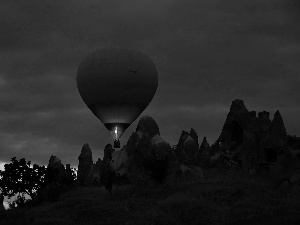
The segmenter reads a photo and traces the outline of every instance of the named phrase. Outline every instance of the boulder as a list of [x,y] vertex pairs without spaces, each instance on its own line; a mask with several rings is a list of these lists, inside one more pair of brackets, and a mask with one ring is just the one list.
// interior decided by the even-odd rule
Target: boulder
[[202,169],[200,167],[188,165],[180,164],[180,168],[182,172],[184,178],[199,178],[204,179],[204,175]]
[[221,152],[217,153],[211,156],[210,159],[210,164],[215,165],[219,164],[219,161],[220,163],[223,155],[225,155]]
[[80,185],[84,185],[87,177],[89,173],[91,166],[93,165],[92,152],[88,144],[86,144],[88,143],[84,144],[82,148],[81,153],[78,158],[79,162],[78,169],[77,178],[79,182]]

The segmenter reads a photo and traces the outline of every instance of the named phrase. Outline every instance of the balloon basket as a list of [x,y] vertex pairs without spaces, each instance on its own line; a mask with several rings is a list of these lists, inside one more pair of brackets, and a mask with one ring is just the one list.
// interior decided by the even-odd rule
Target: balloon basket
[[114,148],[120,148],[120,140],[116,139],[114,141]]

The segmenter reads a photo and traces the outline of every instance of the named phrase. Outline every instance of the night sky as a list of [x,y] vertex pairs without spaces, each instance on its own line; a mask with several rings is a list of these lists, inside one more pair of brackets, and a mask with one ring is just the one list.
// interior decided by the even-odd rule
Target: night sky
[[[121,46],[137,49],[149,55],[156,65],[159,75],[159,85],[155,96],[149,106],[141,115],[151,115],[159,125],[162,138],[172,145],[176,144],[183,129],[189,131],[192,126],[198,134],[200,141],[206,136],[210,144],[218,138],[230,107],[232,100],[243,99],[248,110],[269,111],[271,120],[277,108],[281,112],[288,134],[300,136],[300,25],[300,0],[294,0],[140,0],[53,0],[49,1],[33,0],[1,0],[0,5],[0,154],[0,164],[8,161],[15,155],[18,159],[24,157],[34,163],[47,165],[51,155],[56,155],[61,159],[63,164],[69,163],[73,166],[77,166],[82,145],[87,142],[92,149],[94,161],[103,156],[104,145],[113,141],[109,132],[84,104],[77,90],[76,73],[79,64],[87,54],[102,47]],[[132,132],[136,129],[138,118],[125,133],[121,140],[123,146]]]

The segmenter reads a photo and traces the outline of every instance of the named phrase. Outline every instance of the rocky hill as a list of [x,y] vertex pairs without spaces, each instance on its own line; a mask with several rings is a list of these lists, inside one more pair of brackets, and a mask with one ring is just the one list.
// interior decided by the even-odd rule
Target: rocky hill
[[[229,169],[243,170],[246,174],[257,175],[264,174],[267,176],[277,176],[276,181],[280,183],[286,181],[294,183],[299,183],[300,173],[300,164],[298,146],[298,139],[287,134],[282,116],[277,109],[272,120],[270,118],[270,113],[266,111],[258,112],[248,110],[242,100],[237,99],[232,102],[231,106],[218,139],[210,146],[205,136],[199,146],[199,138],[195,130],[192,127],[189,132],[183,130],[176,146],[171,147],[160,135],[159,127],[155,120],[149,116],[145,116],[140,119],[135,132],[132,133],[127,143],[121,150],[117,151],[109,144],[105,146],[103,162],[110,156],[111,158],[110,163],[112,168],[118,175],[130,177],[133,180],[138,178],[146,180],[152,176],[160,177],[161,182],[172,182],[177,179],[183,179],[187,176],[204,178],[202,170],[217,167]],[[96,164],[92,165],[91,151],[86,143],[82,149],[79,159],[79,178],[84,180],[84,184],[92,184],[95,180],[99,179],[99,171],[101,164],[101,158]],[[155,172],[153,167],[157,167]]]

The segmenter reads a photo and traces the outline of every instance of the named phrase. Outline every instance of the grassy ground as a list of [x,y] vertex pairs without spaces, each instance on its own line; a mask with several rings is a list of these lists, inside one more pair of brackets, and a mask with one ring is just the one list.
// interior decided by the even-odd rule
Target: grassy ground
[[54,203],[44,203],[38,207],[9,210],[0,217],[0,224],[79,224],[122,224],[126,225],[137,224],[173,224],[234,224],[238,225],[257,224],[300,224],[300,191],[298,187],[281,186],[277,187],[258,178],[250,178],[237,171],[222,172],[215,170],[205,171],[206,181],[194,179],[168,186],[159,186],[153,185],[146,187],[123,186],[112,192],[111,196],[106,190],[93,187],[81,187],[62,195],[59,201]]

